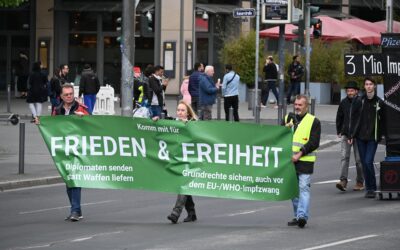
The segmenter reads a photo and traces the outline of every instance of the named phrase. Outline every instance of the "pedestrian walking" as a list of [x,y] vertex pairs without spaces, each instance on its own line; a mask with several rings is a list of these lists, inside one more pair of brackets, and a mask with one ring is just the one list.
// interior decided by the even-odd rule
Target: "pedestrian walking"
[[194,66],[193,73],[190,75],[189,80],[189,87],[188,89],[191,96],[191,105],[196,114],[198,114],[199,102],[199,88],[200,78],[204,73],[204,64],[200,63],[201,62],[196,62]]
[[340,102],[337,113],[336,118],[336,128],[338,137],[341,138],[341,168],[340,179],[338,183],[336,183],[336,188],[342,191],[346,191],[348,182],[348,178],[349,164],[351,149],[353,147],[355,163],[356,163],[356,174],[357,172],[356,183],[353,189],[355,191],[360,191],[364,189],[364,180],[361,161],[360,158],[356,141],[354,138],[351,144],[349,143],[350,133],[350,129],[355,126],[353,117],[357,115],[356,112],[359,108],[361,104],[360,96],[359,98],[358,93],[359,89],[356,82],[348,82],[346,88],[345,86],[347,96]]
[[84,103],[86,107],[87,107],[90,114],[92,114],[95,107],[96,100],[96,96],[100,89],[100,84],[98,79],[91,67],[90,64],[85,64],[81,76],[79,88],[79,97],[83,96]]
[[261,107],[266,107],[267,105],[270,89],[274,95],[276,99],[276,103],[274,107],[277,108],[277,104],[279,100],[279,95],[276,87],[276,83],[278,76],[278,70],[276,65],[273,60],[273,56],[268,56],[268,58],[267,58],[264,66],[263,71],[265,74],[264,82],[264,86],[262,90],[262,94]]
[[36,117],[41,115],[42,109],[42,103],[46,102],[48,97],[47,86],[48,79],[41,71],[41,62],[35,62],[32,68],[32,72],[29,76],[28,87],[27,98],[27,102],[32,115],[32,119],[31,122],[34,122]]
[[[73,85],[68,84],[64,84],[61,88],[61,92],[60,96],[61,98],[61,102],[59,106],[55,108],[52,114],[53,116],[62,115],[79,115],[77,116],[89,115],[89,113],[85,106],[76,101],[74,95],[74,89]],[[68,187],[67,185],[66,189],[71,208],[70,209],[70,215],[65,218],[66,220],[74,222],[78,221],[83,218],[81,206],[81,187]],[[38,117],[36,117],[35,122],[37,124],[41,123]]]
[[233,110],[233,115],[234,121],[239,122],[239,116],[238,112],[239,104],[239,93],[238,88],[239,90],[240,77],[234,70],[233,72],[233,68],[231,64],[227,64],[226,66],[225,64],[225,70],[226,74],[224,75],[221,90],[222,88],[222,94],[224,98],[224,105],[225,117],[226,121],[229,121],[229,111],[231,107]]
[[374,159],[378,144],[381,140],[384,133],[384,103],[376,94],[376,88],[375,81],[367,77],[364,81],[365,94],[361,99],[361,103],[360,107],[352,118],[355,120],[355,128],[351,131],[351,135],[349,139],[349,143],[352,143],[354,138],[356,139],[364,174],[366,191],[365,196],[367,198],[375,198],[375,192],[377,189],[374,165]]
[[213,79],[214,73],[214,67],[210,65],[209,65],[205,67],[205,74],[204,74],[200,77],[199,88],[199,95],[200,115],[200,119],[203,120],[211,120],[212,118],[212,107],[213,105],[216,101],[217,92],[220,87],[219,79],[217,83],[214,83]]
[[192,100],[189,90],[189,76],[187,75],[185,76],[184,77],[181,85],[180,92],[182,96],[182,100],[186,102],[187,104],[191,105],[191,98]]
[[316,161],[316,151],[319,146],[321,131],[321,125],[319,120],[314,116],[308,113],[308,107],[309,101],[307,96],[303,95],[299,95],[295,97],[294,105],[295,113],[289,113],[284,120],[284,125],[293,131],[293,143],[292,148],[293,152],[292,161],[294,163],[297,175],[299,190],[299,196],[292,199],[292,203],[294,212],[294,219],[288,222],[288,226],[296,226],[303,228],[307,224],[309,217],[310,196],[311,176],[313,174],[314,164]]
[[18,76],[17,81],[17,89],[19,93],[20,91],[20,96],[17,98],[27,98],[28,85],[29,69],[29,61],[28,57],[25,52],[20,51],[19,53],[19,57],[16,69],[16,75]]
[[[195,205],[193,199],[191,195],[185,195],[179,194],[176,201],[175,205],[170,215],[167,216],[167,219],[171,221],[174,224],[176,224],[182,212],[183,208],[185,208],[187,212],[187,216],[184,220],[184,222],[193,222],[197,220],[197,216],[195,210]],[[185,123],[198,120],[198,119],[195,113],[189,104],[182,100],[178,104],[176,113],[177,117],[176,119]]]
[[289,89],[287,95],[287,104],[291,104],[291,96],[295,94],[295,96],[300,94],[300,86],[301,80],[304,74],[304,68],[301,64],[300,61],[300,57],[299,55],[295,55],[292,59],[292,63],[289,65],[288,69],[288,73],[290,80],[290,84]]

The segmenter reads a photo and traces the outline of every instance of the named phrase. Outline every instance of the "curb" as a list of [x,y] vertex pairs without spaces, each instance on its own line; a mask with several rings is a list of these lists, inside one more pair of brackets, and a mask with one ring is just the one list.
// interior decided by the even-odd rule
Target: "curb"
[[3,191],[10,190],[20,188],[36,186],[43,185],[55,184],[64,182],[63,181],[61,177],[62,176],[47,176],[49,177],[37,178],[21,180],[11,181],[0,182],[0,192],[5,192]]
[[[50,177],[36,178],[22,180],[10,181],[0,182],[0,192],[3,192],[9,190],[27,187],[30,187],[44,185],[55,184],[64,182],[61,177],[62,176],[48,176]],[[329,140],[322,143],[320,145],[319,149],[321,150],[327,148],[336,144],[340,142],[340,138],[335,140]]]

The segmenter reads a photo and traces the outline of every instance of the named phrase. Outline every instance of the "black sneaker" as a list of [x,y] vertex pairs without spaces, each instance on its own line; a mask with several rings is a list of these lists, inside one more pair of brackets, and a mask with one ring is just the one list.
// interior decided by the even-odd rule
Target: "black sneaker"
[[298,224],[298,220],[295,218],[293,219],[286,224],[289,226],[297,226]]
[[365,195],[365,198],[375,198],[376,195],[374,191],[367,191]]
[[167,216],[168,221],[169,220],[174,224],[176,224],[178,220],[178,216],[175,215],[175,214],[171,214]]
[[305,228],[303,227],[307,224],[307,220],[304,218],[302,217],[298,219],[298,227],[303,228]]
[[[64,221],[65,220],[68,221],[66,220],[71,220],[71,218],[72,214],[68,215],[70,216],[65,217]],[[83,219],[83,215],[82,214],[78,214],[78,218],[81,219]]]
[[197,220],[197,217],[195,213],[189,213],[188,215],[184,220],[184,222],[193,222]]
[[80,217],[78,213],[72,213],[70,216],[69,220],[73,222],[76,222],[80,220]]

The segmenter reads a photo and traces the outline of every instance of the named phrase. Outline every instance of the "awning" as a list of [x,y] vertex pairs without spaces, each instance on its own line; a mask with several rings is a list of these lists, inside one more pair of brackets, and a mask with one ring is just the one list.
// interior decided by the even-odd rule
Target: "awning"
[[234,5],[213,4],[196,4],[196,8],[199,9],[204,10],[204,11],[216,14],[232,14],[234,9],[238,8],[238,6]]

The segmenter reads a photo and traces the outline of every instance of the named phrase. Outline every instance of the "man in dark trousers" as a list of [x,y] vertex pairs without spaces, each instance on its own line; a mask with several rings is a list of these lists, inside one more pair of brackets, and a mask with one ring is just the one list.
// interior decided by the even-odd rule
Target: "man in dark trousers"
[[289,105],[291,101],[291,97],[293,94],[296,95],[300,94],[300,86],[301,80],[304,74],[304,69],[302,65],[300,63],[300,57],[299,55],[295,55],[292,62],[289,66],[288,70],[288,74],[290,78],[290,84],[289,89],[287,95],[287,102]]
[[[76,101],[74,97],[74,86],[69,84],[65,84],[61,86],[61,92],[60,96],[62,101],[59,106],[54,109],[52,115],[56,116],[57,115],[77,115],[81,116],[86,115],[90,115],[85,106]],[[70,203],[71,207],[70,211],[70,215],[64,219],[75,222],[83,218],[82,214],[81,205],[81,187],[67,187],[67,193]],[[35,124],[40,124],[39,117],[35,117]]]
[[83,93],[84,103],[88,108],[89,113],[92,114],[95,106],[96,100],[96,96],[100,89],[100,84],[98,79],[94,72],[89,64],[85,64],[82,73],[80,81],[79,90],[79,97],[81,97]]
[[279,95],[276,88],[276,83],[278,76],[278,72],[277,67],[273,60],[273,56],[268,56],[268,57],[264,66],[263,71],[265,74],[264,83],[265,87],[263,87],[262,92],[261,108],[262,107],[266,107],[267,105],[269,94],[270,89],[274,95],[276,99],[276,101],[275,108],[279,107],[277,105],[279,101]]
[[349,139],[349,143],[353,143],[353,138],[356,139],[364,174],[366,191],[365,198],[375,198],[375,192],[377,189],[374,165],[374,159],[378,144],[385,132],[384,129],[384,111],[385,106],[383,101],[377,96],[375,90],[376,86],[374,80],[367,78],[364,81],[365,94],[361,99],[361,104],[355,112],[355,114],[352,118],[355,122],[355,127],[351,130],[351,134]]
[[190,75],[189,80],[189,85],[188,89],[191,96],[191,105],[196,114],[198,114],[199,100],[199,86],[200,78],[204,71],[204,65],[201,63],[197,62],[196,64],[195,62],[193,73]]
[[357,143],[356,144],[354,139],[350,145],[348,142],[350,135],[350,128],[354,126],[354,120],[350,119],[355,116],[355,113],[361,104],[358,95],[358,91],[359,89],[356,82],[349,82],[345,88],[347,96],[341,102],[338,108],[336,119],[336,124],[337,134],[340,139],[341,137],[341,168],[340,181],[336,185],[337,188],[342,191],[346,191],[348,180],[348,175],[350,155],[352,146],[353,146],[354,156],[356,164],[356,170],[357,174],[356,183],[353,189],[355,191],[360,191],[364,189],[364,179],[363,175],[362,166],[360,159]]
[[224,98],[224,108],[226,121],[229,121],[229,110],[232,106],[233,111],[233,115],[234,121],[239,122],[238,105],[239,107],[239,92],[238,90],[240,82],[240,77],[233,69],[231,64],[227,64],[225,67],[226,73],[223,78],[222,87],[221,86],[222,92],[222,94]]
[[293,152],[292,161],[294,163],[297,175],[299,188],[299,193],[298,197],[293,198],[292,201],[294,212],[294,219],[288,222],[288,226],[297,226],[302,228],[306,225],[309,218],[310,193],[311,177],[316,159],[316,151],[319,146],[321,131],[321,125],[319,120],[314,116],[308,113],[308,107],[309,101],[307,96],[303,95],[297,95],[294,103],[295,113],[290,113],[285,117],[283,125],[291,129],[293,133],[293,143],[292,148]]

